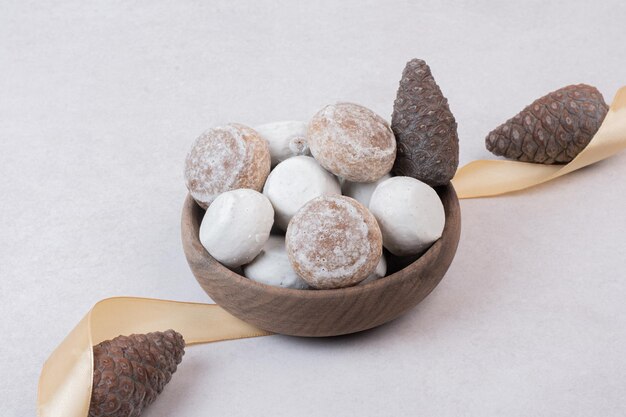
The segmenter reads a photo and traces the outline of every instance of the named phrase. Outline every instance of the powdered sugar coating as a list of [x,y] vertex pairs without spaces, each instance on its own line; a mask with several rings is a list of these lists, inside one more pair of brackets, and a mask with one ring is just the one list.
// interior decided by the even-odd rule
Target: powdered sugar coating
[[420,253],[441,237],[445,224],[445,211],[442,203],[435,190],[426,184],[412,177],[393,177],[378,185],[371,197],[369,207],[379,224],[383,235],[384,245],[391,253],[397,256],[406,256]]
[[260,254],[250,263],[244,266],[244,272],[245,276],[255,281],[269,285],[286,288],[301,289],[309,289],[308,284],[293,270],[286,251],[285,240],[284,236],[279,236],[271,235],[265,244]]
[[230,124],[208,130],[196,139],[185,161],[185,178],[186,184],[193,198],[197,201],[199,205],[205,208],[222,192],[240,188],[247,188],[260,191],[270,171],[270,157],[268,144],[255,130],[239,124]]
[[338,180],[330,173],[320,166],[314,158],[306,156],[295,156],[280,163],[271,172],[266,181],[263,192],[270,200],[274,208],[276,225],[283,230],[287,229],[288,223],[301,207],[314,198],[324,195],[341,195],[341,190]]
[[342,185],[342,194],[350,197],[355,199],[365,206],[368,207],[372,195],[377,186],[382,182],[392,177],[388,174],[386,174],[378,180],[368,183],[359,183],[347,181],[344,181]]
[[298,274],[314,288],[323,289],[340,288],[354,285],[368,277],[375,269],[382,254],[382,235],[375,218],[364,206],[355,200],[344,196],[323,196],[312,200],[299,210],[289,224],[286,235],[287,252],[293,268]]
[[269,123],[257,126],[254,129],[268,142],[271,158],[271,163],[272,167],[285,160],[291,157],[299,155],[308,155],[310,154],[306,136],[307,126],[306,122],[296,121],[283,121]]
[[351,103],[340,103],[327,106],[314,115],[309,124],[307,134],[309,146],[312,154],[324,168],[341,177],[353,182],[371,182],[375,181],[390,171],[395,160],[396,152],[396,141],[390,126],[384,119],[365,107]]
[[207,251],[217,260],[229,268],[235,268],[251,261],[260,253],[268,239],[273,222],[274,212],[270,202],[263,194],[251,189],[237,189],[221,193],[208,208],[202,221],[199,232],[199,239]]

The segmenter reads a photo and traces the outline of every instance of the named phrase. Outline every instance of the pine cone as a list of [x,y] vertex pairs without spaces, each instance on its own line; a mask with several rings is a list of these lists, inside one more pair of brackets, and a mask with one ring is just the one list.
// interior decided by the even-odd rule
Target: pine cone
[[406,64],[394,104],[391,126],[397,141],[397,154],[393,170],[396,175],[411,176],[432,186],[445,185],[452,179],[458,166],[459,152],[457,126],[455,119],[449,108],[447,100],[436,83],[427,64],[423,60],[413,59]]
[[184,354],[184,340],[180,334],[172,330],[168,331],[117,337],[94,346],[94,366],[93,387],[89,413],[89,417],[138,417],[144,408],[153,402],[170,380]]
[[488,150],[497,155],[521,161],[547,164],[566,163],[575,158],[589,143],[599,128],[607,113],[608,107],[599,91],[594,87],[582,84],[564,87],[536,100],[515,116],[492,131],[486,138],[486,146]]

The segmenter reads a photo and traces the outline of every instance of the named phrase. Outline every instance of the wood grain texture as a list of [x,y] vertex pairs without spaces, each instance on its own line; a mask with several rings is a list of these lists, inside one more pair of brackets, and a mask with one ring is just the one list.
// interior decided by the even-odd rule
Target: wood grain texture
[[436,188],[444,206],[446,215],[446,223],[442,237],[417,259],[406,266],[407,259],[388,258],[389,269],[392,274],[366,285],[333,290],[299,290],[274,287],[252,281],[224,267],[207,253],[199,241],[199,227],[205,211],[188,195],[185,201],[182,214],[182,238],[184,251],[192,272],[203,289],[218,304],[235,316],[262,329],[281,334],[312,337],[332,336],[352,333],[372,328],[394,319],[416,305],[428,295],[442,279],[455,255],[460,236],[461,224],[459,203],[452,184]]

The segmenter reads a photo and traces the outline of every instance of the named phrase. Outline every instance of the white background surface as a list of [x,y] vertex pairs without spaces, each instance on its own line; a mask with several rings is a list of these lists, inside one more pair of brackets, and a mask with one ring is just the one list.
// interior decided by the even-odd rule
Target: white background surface
[[[44,360],[94,303],[108,296],[129,295],[209,302],[187,268],[179,238],[179,213],[186,192],[182,177],[183,160],[194,137],[211,126],[233,121],[251,125],[283,119],[306,119],[324,105],[338,100],[362,103],[388,118],[403,65],[413,56],[427,59],[459,122],[461,162],[490,157],[483,144],[485,134],[535,98],[572,82],[596,84],[610,103],[617,88],[626,83],[625,2],[613,1],[458,2],[453,4],[382,1],[311,2],[171,1],[34,2],[0,1],[0,355],[2,415],[18,417],[35,414],[37,377]],[[277,336],[189,348],[179,371],[146,416],[392,416],[626,416],[626,263],[626,153],[611,159],[530,191],[498,198],[462,201],[463,233],[457,255],[444,281],[422,304],[402,318],[371,332],[328,340],[308,340]]]

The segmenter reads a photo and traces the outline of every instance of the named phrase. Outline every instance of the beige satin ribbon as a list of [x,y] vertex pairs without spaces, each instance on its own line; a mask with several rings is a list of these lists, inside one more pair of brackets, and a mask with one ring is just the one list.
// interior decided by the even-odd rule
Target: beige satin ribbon
[[494,196],[524,189],[549,181],[609,157],[626,148],[626,87],[622,87],[617,93],[606,117],[595,136],[587,146],[576,158],[566,165],[546,165],[503,160],[480,160],[471,162],[459,169],[452,182],[460,199]]
[[[173,329],[181,333],[185,338],[187,345],[267,335],[271,334],[258,329],[232,316],[217,305],[126,297],[104,299],[95,305],[57,348],[45,363],[39,380],[38,407],[38,417],[87,417],[92,387],[93,360],[92,346],[102,341],[121,335]],[[569,164],[561,166],[550,166],[501,160],[485,160],[472,162],[460,169],[452,181],[459,198],[468,198],[492,196],[520,190],[548,181],[606,158],[626,148],[626,87],[622,87],[618,92],[602,125],[588,146]]]
[[87,417],[88,413],[92,387],[93,369],[93,346],[103,341],[122,335],[174,329],[183,335],[187,345],[269,335],[270,333],[256,328],[234,317],[215,304],[203,304],[128,297],[118,297],[103,300],[97,303],[78,324],[51,355],[45,363],[39,379],[38,400],[38,417]]

